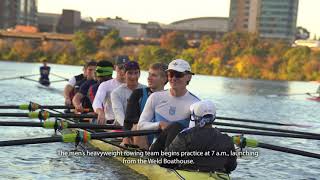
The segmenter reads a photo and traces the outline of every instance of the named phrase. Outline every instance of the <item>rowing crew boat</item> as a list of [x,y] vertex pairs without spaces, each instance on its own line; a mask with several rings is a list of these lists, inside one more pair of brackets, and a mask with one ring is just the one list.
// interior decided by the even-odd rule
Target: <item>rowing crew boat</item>
[[[184,179],[189,180],[193,179],[202,180],[207,179],[222,180],[226,180],[230,179],[229,175],[222,173],[214,172],[216,173],[210,173],[200,172],[181,170],[176,170],[165,168],[162,167],[156,164],[127,163],[130,162],[137,162],[138,158],[132,157],[126,157],[116,156],[114,158],[124,164],[124,165],[140,174],[144,175],[145,176],[149,179],[157,180],[158,179]],[[100,150],[106,152],[117,151],[121,151],[124,150],[120,148],[111,144],[106,141],[96,140],[90,140],[90,145]]]
[[[134,156],[110,156],[120,162],[125,166],[133,170],[139,174],[143,175],[149,179],[155,180],[164,179],[190,180],[194,179],[201,180],[210,180],[208,179],[217,180],[229,180],[230,178],[228,174],[217,172],[200,172],[196,171],[178,170],[171,169],[162,167],[157,164],[153,163],[139,163],[139,159],[144,160],[140,157]],[[89,141],[87,145],[92,148],[98,149],[99,151],[106,152],[120,152],[120,151],[124,152],[129,150],[125,150],[126,148],[121,148],[119,139],[98,140],[94,139]],[[136,149],[130,148],[130,152],[135,151],[141,151],[140,149]],[[69,130],[62,130],[62,134],[70,132]],[[72,131],[80,130],[78,129],[73,129]]]

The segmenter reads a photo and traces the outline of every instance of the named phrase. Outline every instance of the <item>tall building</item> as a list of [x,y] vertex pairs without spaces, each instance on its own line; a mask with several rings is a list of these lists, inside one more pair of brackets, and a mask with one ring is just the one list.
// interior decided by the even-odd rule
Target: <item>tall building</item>
[[16,25],[24,25],[37,26],[37,0],[0,0],[0,28],[3,29],[8,28],[12,28]]
[[267,38],[283,39],[293,41],[295,36],[299,0],[231,0],[230,6],[230,10],[229,29],[232,30],[250,32],[254,33],[258,33],[260,37]]

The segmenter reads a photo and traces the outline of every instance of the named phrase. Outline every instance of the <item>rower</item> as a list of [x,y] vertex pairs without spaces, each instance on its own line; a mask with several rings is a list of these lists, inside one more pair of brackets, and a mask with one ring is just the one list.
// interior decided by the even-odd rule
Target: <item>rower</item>
[[123,126],[124,123],[125,113],[127,107],[127,103],[130,96],[133,90],[146,87],[146,86],[139,83],[138,80],[140,76],[140,68],[138,62],[134,61],[129,61],[124,65],[125,71],[125,79],[126,83],[121,85],[115,89],[111,92],[111,98],[112,108],[114,113],[116,124]]
[[[166,71],[168,67],[165,63],[155,63],[150,65],[147,79],[148,83],[148,88],[142,88],[134,90],[129,98],[126,110],[124,122],[124,130],[137,130],[137,124],[139,120],[141,114],[143,110],[148,97],[154,92],[160,91],[164,90],[164,85],[168,82],[167,78]],[[146,140],[146,136],[137,136],[130,138],[124,138],[121,144],[132,144],[139,145],[141,148],[146,149],[150,146]]]
[[[211,101],[207,100],[203,100],[194,104],[190,106],[191,116],[191,121],[193,121],[195,126],[184,130],[178,134],[169,146],[164,150],[167,152],[177,152],[181,153],[194,152],[201,152],[204,154],[199,156],[172,157],[173,159],[177,158],[181,160],[193,160],[194,164],[182,164],[176,165],[164,164],[163,166],[169,167],[177,169],[183,169],[199,171],[204,172],[217,172],[228,173],[228,174],[236,168],[237,164],[236,160],[237,156],[231,154],[231,152],[235,152],[234,144],[232,138],[225,134],[222,134],[218,129],[211,127],[214,121],[216,116],[216,107]],[[210,155],[205,156],[204,153],[210,151]],[[220,155],[216,152],[223,153],[227,154]]]
[[316,93],[318,94],[318,98],[320,98],[320,85],[319,85],[317,90]]
[[[159,151],[164,150],[181,130],[189,126],[190,118],[190,113],[189,109],[191,104],[199,101],[200,99],[191,93],[187,90],[187,86],[191,80],[193,74],[190,67],[189,63],[187,61],[180,59],[171,61],[169,65],[167,71],[167,76],[171,89],[152,93],[148,99],[139,120],[138,125],[138,130],[155,130],[159,129],[164,130],[160,134],[155,142],[151,145],[151,150],[155,151]],[[165,130],[169,126],[173,126],[176,128],[170,128],[170,132]]]
[[111,98],[111,92],[119,86],[124,83],[125,83],[125,75],[124,64],[128,62],[129,62],[129,58],[126,56],[118,56],[115,62],[115,64],[114,68],[117,74],[116,73],[116,78],[112,79],[112,80],[101,83],[98,89],[92,105],[92,106],[94,110],[98,115],[98,124],[104,125],[105,124],[113,124],[114,119],[114,114],[112,109]]
[[80,86],[87,80],[91,80],[94,79],[96,66],[96,62],[95,61],[91,61],[87,63],[86,63],[83,68],[83,73],[75,76],[69,79],[68,84],[65,86],[64,91],[65,105],[67,106],[71,106],[72,104],[72,100],[74,96],[79,90]]
[[40,67],[40,76],[39,83],[44,86],[49,86],[50,84],[49,76],[50,72],[50,68],[51,67],[47,66],[47,60],[43,60],[43,66]]
[[[83,111],[83,107],[88,108],[92,110],[92,104],[96,93],[100,84],[101,83],[112,79],[113,68],[113,64],[109,61],[103,60],[104,61],[100,61],[97,63],[96,72],[96,76],[95,80],[90,80],[83,83],[80,87],[80,89],[73,100],[76,109],[81,112]],[[82,101],[83,103],[80,102]]]
[[92,72],[94,75],[93,74],[93,79],[88,79],[82,83],[80,87],[79,86],[79,90],[75,95],[72,100],[72,104],[73,104],[77,112],[83,112],[84,110],[84,108],[91,108],[91,105],[92,107],[89,97],[86,95],[88,95],[88,91],[91,85],[93,85],[96,83],[96,79],[95,75],[96,71],[96,66],[94,66],[94,68]]

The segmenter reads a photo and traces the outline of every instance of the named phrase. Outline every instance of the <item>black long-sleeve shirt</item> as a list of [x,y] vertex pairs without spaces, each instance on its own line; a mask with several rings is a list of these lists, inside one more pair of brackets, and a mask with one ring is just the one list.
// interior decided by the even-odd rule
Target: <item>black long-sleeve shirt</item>
[[[124,129],[128,130],[132,130],[131,129],[133,125],[134,124],[138,123],[141,113],[142,113],[141,108],[141,100],[143,97],[143,88],[139,88],[134,90],[128,100],[127,106],[125,114],[124,125]],[[150,89],[151,88],[146,88],[147,92],[147,93],[148,98],[152,92]]]
[[[222,134],[218,129],[214,128],[205,128],[196,127],[180,132],[165,151],[170,152],[190,152],[194,151],[205,152],[210,151],[210,156],[202,156],[174,157],[180,159],[192,159],[194,162],[194,164],[182,164],[178,166],[176,165],[165,165],[163,166],[180,169],[200,170],[198,171],[209,172],[217,171],[220,172],[229,173],[235,169],[237,165],[236,156],[231,154],[231,152],[235,152],[234,144],[232,138],[225,134]],[[226,153],[226,155],[217,155],[216,152]]]

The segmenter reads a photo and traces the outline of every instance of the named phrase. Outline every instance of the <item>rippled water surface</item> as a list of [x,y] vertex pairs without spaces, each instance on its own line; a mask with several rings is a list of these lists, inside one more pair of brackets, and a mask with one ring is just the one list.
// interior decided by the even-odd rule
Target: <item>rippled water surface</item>
[[[311,126],[306,128],[290,127],[281,127],[287,129],[320,133],[320,102],[307,100],[307,95],[283,96],[274,96],[280,93],[296,93],[315,92],[319,84],[312,82],[298,82],[247,80],[195,75],[187,88],[202,99],[211,99],[216,103],[218,116],[222,116],[253,119],[264,121],[304,124]],[[132,171],[124,168],[121,164],[111,159],[94,157],[79,157],[75,156],[63,157],[58,155],[58,150],[73,150],[74,144],[52,143],[48,144],[5,147],[1,147],[0,156],[0,178],[11,179],[47,179],[51,178],[66,179],[141,179],[145,177],[136,174]],[[258,149],[259,154],[258,158],[244,158],[238,160],[238,168],[230,175],[234,179],[320,179],[320,160],[306,157],[262,149]],[[0,90],[1,94],[0,105],[15,105],[32,101],[41,104],[63,104],[62,92],[65,82],[51,84],[57,89],[47,91],[31,81],[17,79],[15,80],[0,81]],[[254,136],[246,136],[251,138],[255,138],[262,142],[287,147],[313,152],[320,153],[320,141],[297,139]],[[12,127],[0,127],[0,140],[4,140],[43,137],[51,136],[53,131],[40,128]],[[33,74],[38,74],[40,64],[0,62],[0,78],[10,77]],[[51,72],[69,78],[81,72],[81,66],[51,65]],[[19,121],[32,121],[24,118],[11,118],[1,117],[0,121],[14,120]],[[146,84],[146,72],[142,72],[140,82]],[[17,110],[0,110],[0,112],[22,112]],[[50,80],[58,80],[53,75]],[[37,76],[31,78],[37,80]]]

